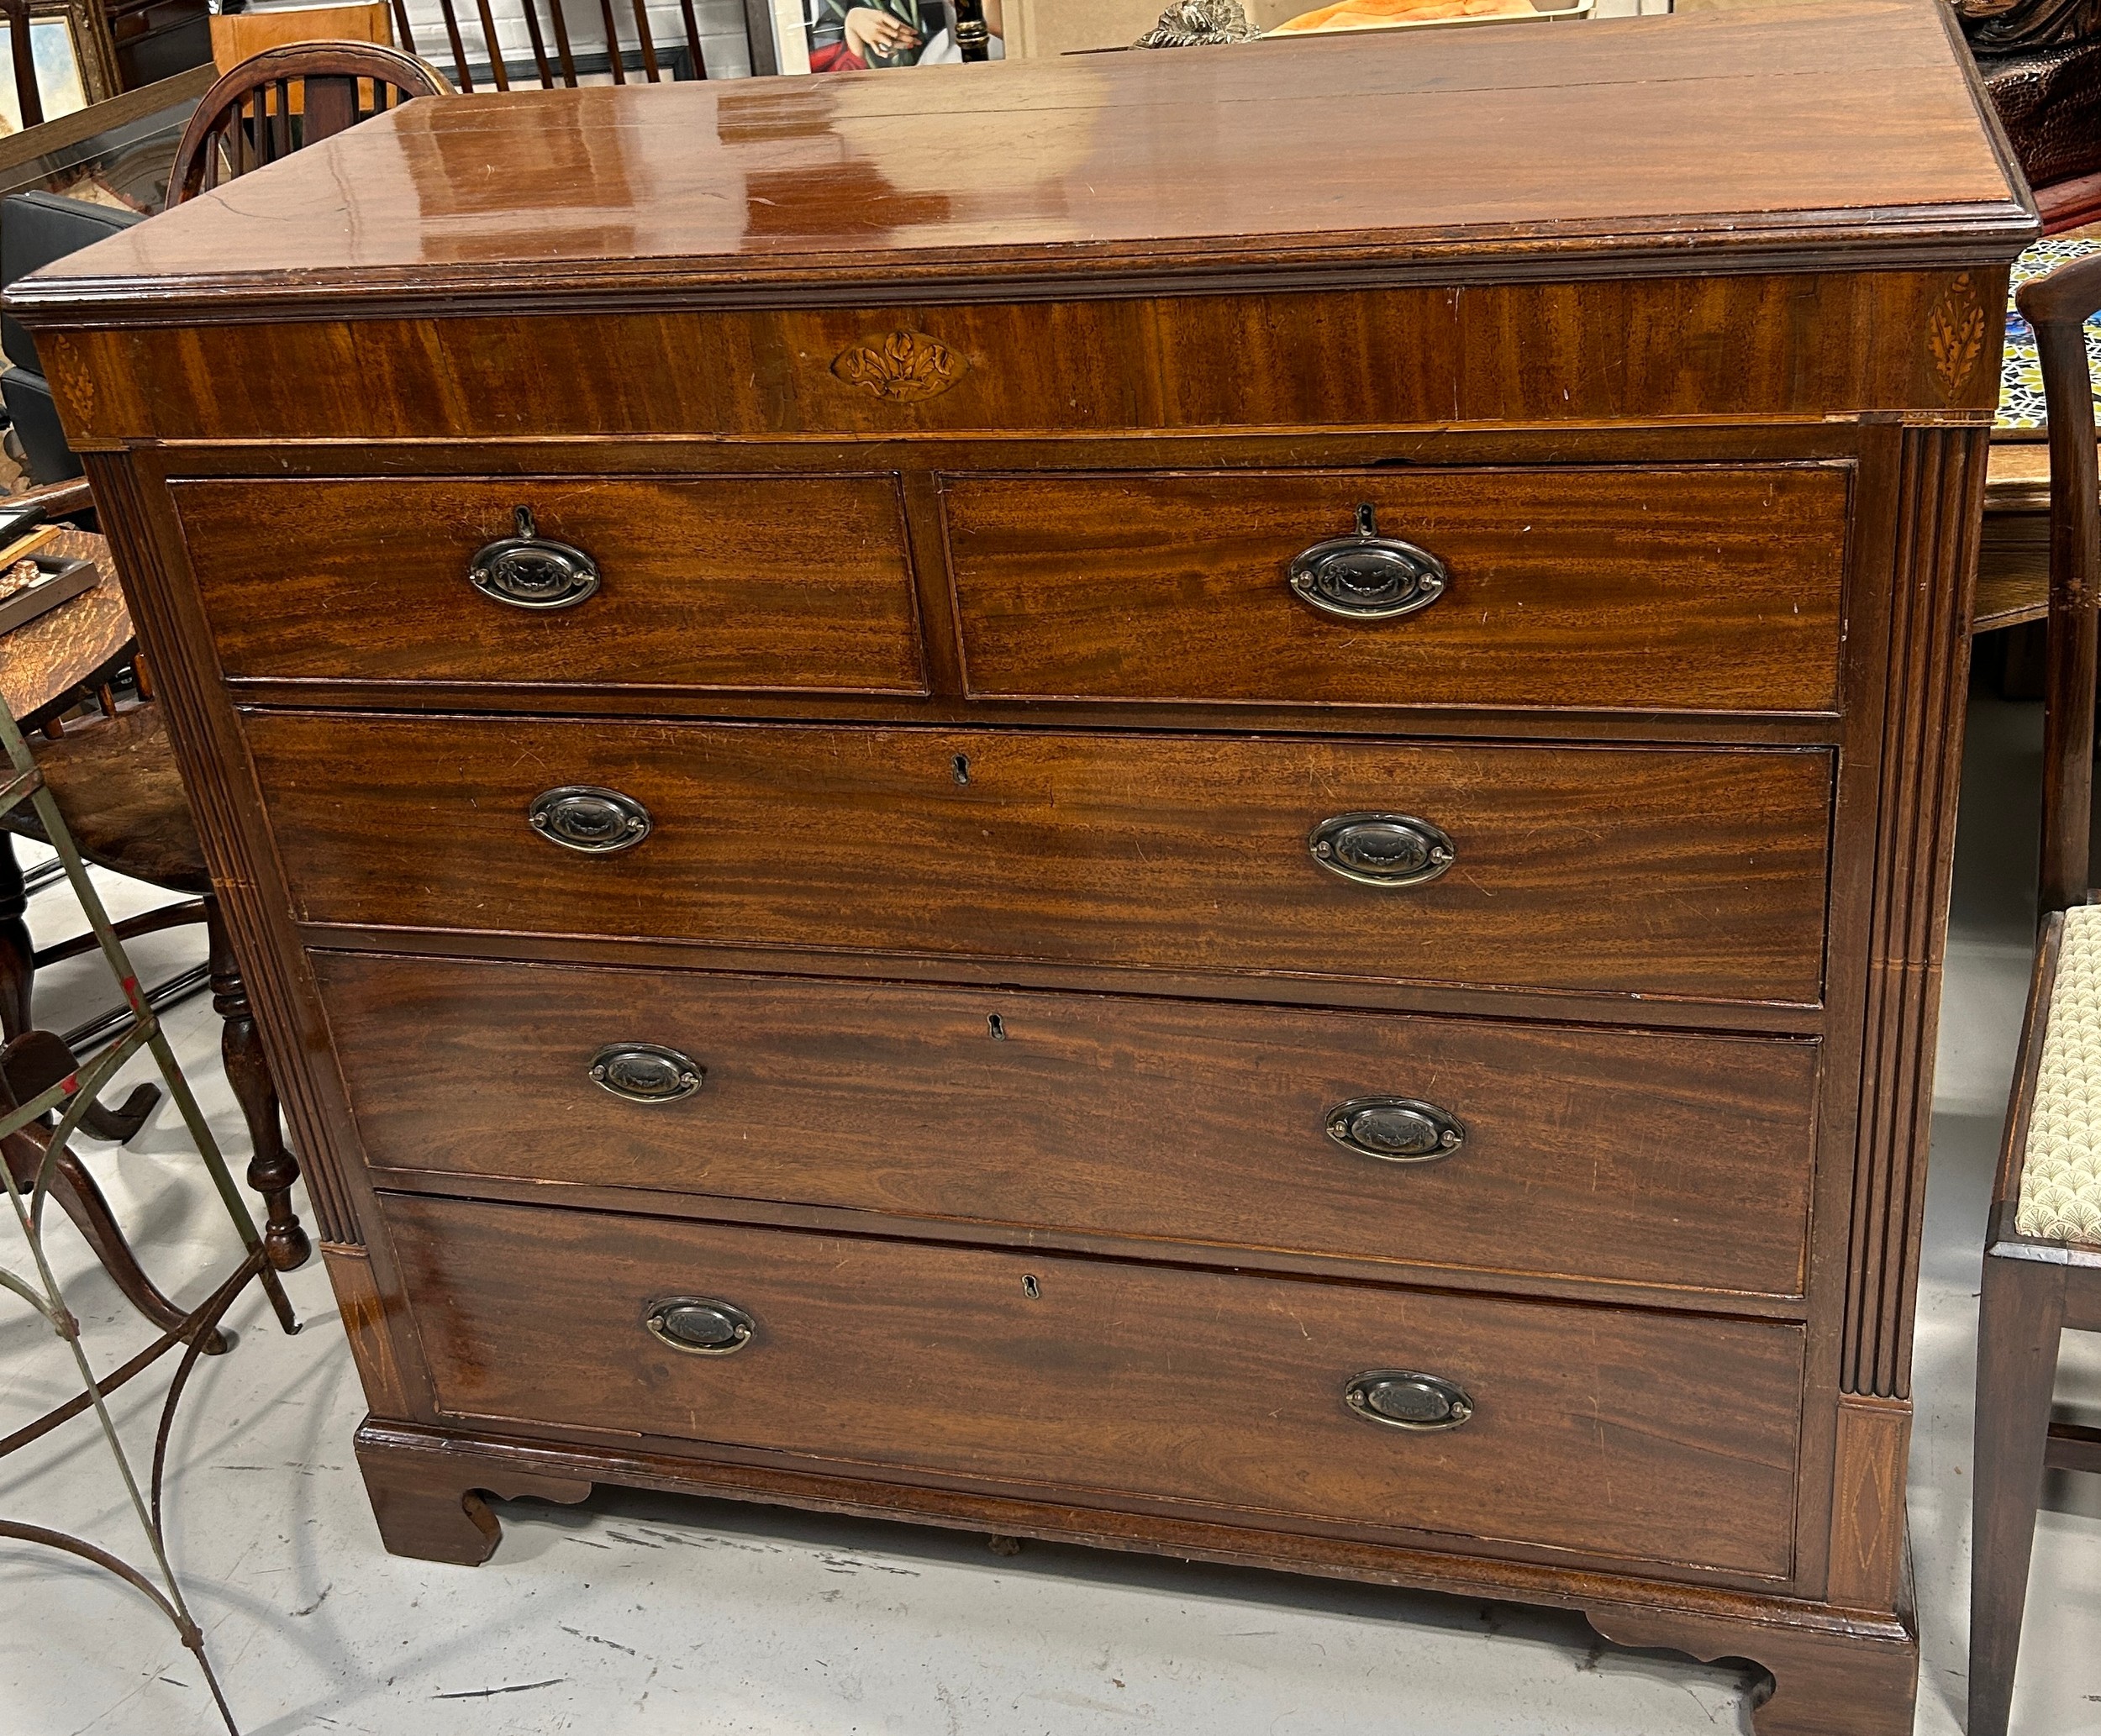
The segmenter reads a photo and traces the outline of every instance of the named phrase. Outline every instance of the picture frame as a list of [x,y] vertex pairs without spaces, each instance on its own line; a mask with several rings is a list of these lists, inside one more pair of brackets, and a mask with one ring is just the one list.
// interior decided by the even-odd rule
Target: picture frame
[[[893,70],[927,65],[1004,59],[1008,52],[1000,28],[988,28],[987,13],[997,18],[1001,7],[979,0],[746,0],[747,12],[761,8],[776,64],[765,71],[783,73],[822,73],[838,71]],[[759,18],[750,17],[755,47],[754,71],[760,71],[756,48]],[[872,22],[881,39],[869,34]]]
[[73,113],[108,99],[119,89],[114,46],[101,0],[0,0],[7,29],[0,36],[0,125],[12,134]]

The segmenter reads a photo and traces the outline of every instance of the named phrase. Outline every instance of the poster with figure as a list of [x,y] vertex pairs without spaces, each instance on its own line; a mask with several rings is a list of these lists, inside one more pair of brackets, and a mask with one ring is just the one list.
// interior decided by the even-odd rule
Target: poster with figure
[[974,27],[987,38],[987,59],[1003,59],[1002,0],[982,0],[982,7],[966,0],[808,0],[808,67],[813,73],[961,62]]

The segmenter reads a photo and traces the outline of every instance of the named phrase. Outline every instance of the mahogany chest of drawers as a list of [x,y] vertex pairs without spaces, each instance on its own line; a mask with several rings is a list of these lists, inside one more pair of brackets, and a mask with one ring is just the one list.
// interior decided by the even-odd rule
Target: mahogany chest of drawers
[[824,79],[423,100],[71,259],[18,289],[116,545],[266,1034],[371,1412],[356,1446],[389,1549],[478,1561],[497,1534],[479,1491],[575,1500],[603,1481],[1570,1605],[1613,1639],[1766,1664],[1765,1731],[1908,1732],[1916,1657],[1904,1573],[1909,1344],[1969,603],[2007,263],[2035,225],[1937,7],[1844,0],[1825,7]]

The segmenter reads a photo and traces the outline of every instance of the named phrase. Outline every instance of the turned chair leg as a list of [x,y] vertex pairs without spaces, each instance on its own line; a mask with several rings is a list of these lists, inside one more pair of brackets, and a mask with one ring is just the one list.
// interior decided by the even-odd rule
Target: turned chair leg
[[209,973],[214,1009],[223,1018],[222,1053],[225,1072],[250,1133],[254,1154],[247,1172],[248,1184],[261,1196],[266,1210],[263,1239],[271,1267],[282,1272],[301,1266],[311,1255],[311,1244],[293,1208],[290,1192],[299,1176],[298,1163],[284,1143],[278,1099],[236,959],[234,955],[215,897],[206,902]]
[[1987,1254],[1981,1293],[1973,1478],[1972,1570],[1967,1736],[2006,1736],[2046,1455],[2052,1397],[2065,1315],[2065,1270],[2060,1265]]

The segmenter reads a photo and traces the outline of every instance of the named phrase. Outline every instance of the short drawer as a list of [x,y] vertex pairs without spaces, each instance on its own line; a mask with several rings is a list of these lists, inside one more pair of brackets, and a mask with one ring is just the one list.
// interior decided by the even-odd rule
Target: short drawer
[[[1788,1574],[1804,1343],[1797,1326],[1279,1279],[515,1206],[387,1196],[383,1211],[441,1413],[774,1453],[1108,1504],[1134,1499],[1282,1515],[1376,1533],[1401,1531],[1775,1578]],[[1369,1419],[1348,1402],[1359,1377],[1398,1373],[1435,1381],[1363,1401],[1459,1424],[1422,1430]],[[729,1353],[679,1349],[650,1328],[661,1326]],[[666,1319],[680,1302],[727,1306]]]
[[[950,476],[943,502],[969,691],[979,696],[1382,707],[1532,707],[1824,713],[1837,708],[1851,466],[1802,465],[1721,467]],[[1413,580],[1397,571],[1393,588],[1317,607],[1290,581],[1295,559],[1327,542],[1347,555],[1365,511],[1378,537],[1408,543],[1434,560],[1441,595],[1403,615],[1375,613],[1406,603]]]
[[[1825,750],[1606,749],[743,724],[640,724],[253,713],[247,734],[299,915],[319,923],[572,934],[1167,971],[1475,984],[1809,1003],[1819,994],[1832,758]],[[575,787],[611,791],[648,818],[613,822],[629,847],[599,855],[558,845],[528,818]],[[1366,884],[1327,868],[1375,847],[1410,837],[1431,877],[1411,885]],[[601,818],[615,811],[603,795],[584,796]]]
[[[1802,1293],[1819,1052],[1814,1042],[1531,1026],[1507,1023],[1106,997],[320,953],[313,958],[366,1155],[379,1169],[666,1191],[1119,1238],[1782,1297]],[[636,1050],[644,1043],[683,1058],[699,1084],[683,1097],[648,1097],[682,1061]]]
[[[229,677],[321,681],[523,683],[568,687],[924,692],[916,608],[898,483],[887,474],[780,476],[491,477],[176,481],[170,487],[221,666]],[[537,540],[568,545],[588,558],[598,582],[577,602],[545,606],[573,592],[496,580],[480,590],[469,579],[479,552],[519,534],[521,508]]]

